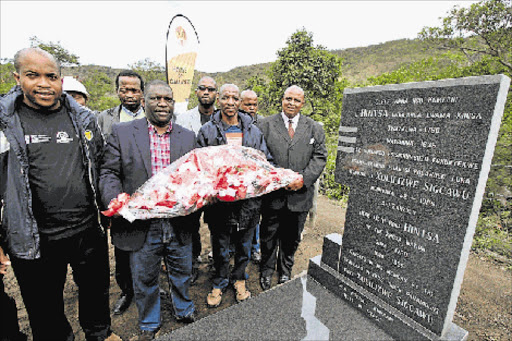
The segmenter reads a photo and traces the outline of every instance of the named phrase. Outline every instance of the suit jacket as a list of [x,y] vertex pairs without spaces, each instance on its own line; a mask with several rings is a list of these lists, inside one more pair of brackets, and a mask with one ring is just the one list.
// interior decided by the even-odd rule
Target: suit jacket
[[[150,150],[150,141],[148,129],[148,121],[144,118],[130,121],[113,125],[111,134],[108,139],[106,150],[101,164],[99,185],[101,198],[105,207],[119,194],[124,192],[131,195],[152,176]],[[120,249],[127,251],[135,251],[141,248],[145,240],[150,220],[135,220],[132,224],[120,217],[112,219],[111,234],[113,244]],[[195,134],[177,124],[173,124],[170,137],[170,160],[173,162],[195,148]],[[176,235],[181,239],[181,234],[189,231],[191,226],[194,222],[192,214],[187,216],[170,219]]]
[[304,180],[304,187],[297,191],[288,191],[283,189],[266,195],[264,199],[263,207],[269,207],[273,209],[279,209],[287,205],[288,209],[295,212],[305,212],[310,210],[312,206],[314,191],[314,184],[322,172],[325,167],[327,159],[327,150],[325,144],[325,134],[321,125],[310,118],[301,114],[292,140],[288,133],[288,129],[285,125],[280,113],[260,120],[257,125],[263,133],[267,144],[268,149],[273,156],[274,162],[277,166],[294,170],[302,175]]

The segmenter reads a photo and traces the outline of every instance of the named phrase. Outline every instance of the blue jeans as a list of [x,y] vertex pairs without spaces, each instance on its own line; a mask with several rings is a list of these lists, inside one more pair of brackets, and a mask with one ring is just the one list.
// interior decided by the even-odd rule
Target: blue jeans
[[254,234],[252,242],[251,254],[254,253],[260,252],[260,226],[259,222],[256,226],[256,227],[254,230]]
[[[251,251],[251,255],[254,253],[259,253],[260,251],[260,236],[259,238],[260,232],[260,226],[259,222],[256,226],[254,230],[254,234],[252,240]],[[235,243],[233,239],[232,239],[230,243],[230,247],[229,251],[231,255],[235,253]]]
[[165,219],[155,219],[151,224],[147,234],[145,243],[140,250],[131,253],[130,261],[134,285],[134,295],[139,314],[139,326],[141,330],[156,330],[161,326],[160,309],[161,305],[158,280],[162,257],[165,257],[169,279],[171,286],[171,296],[175,317],[187,317],[195,311],[194,305],[189,295],[189,291],[192,269],[192,248],[191,235],[184,232],[180,239],[175,235],[174,230],[169,220]]

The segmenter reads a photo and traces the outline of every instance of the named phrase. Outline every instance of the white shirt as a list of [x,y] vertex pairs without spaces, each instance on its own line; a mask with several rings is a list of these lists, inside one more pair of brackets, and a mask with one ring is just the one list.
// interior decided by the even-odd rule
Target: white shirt
[[[295,132],[298,124],[300,113],[299,113],[291,119],[292,121],[292,127]],[[284,121],[285,125],[285,126],[287,129],[289,128],[289,124],[290,118],[287,117],[284,113],[285,112],[281,112],[281,115]]]

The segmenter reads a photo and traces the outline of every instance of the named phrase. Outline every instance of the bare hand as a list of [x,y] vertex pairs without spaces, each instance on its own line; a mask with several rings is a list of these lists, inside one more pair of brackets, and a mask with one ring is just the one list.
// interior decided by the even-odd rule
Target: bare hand
[[296,191],[302,188],[304,183],[302,179],[298,179],[294,181],[284,188],[290,191]]

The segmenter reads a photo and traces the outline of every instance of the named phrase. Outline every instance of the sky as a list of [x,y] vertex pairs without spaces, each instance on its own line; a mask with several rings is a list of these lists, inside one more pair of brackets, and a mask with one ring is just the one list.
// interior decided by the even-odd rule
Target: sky
[[165,53],[166,35],[170,20],[178,13],[188,17],[196,29],[200,42],[195,69],[204,72],[226,72],[236,67],[276,61],[277,51],[285,47],[287,39],[296,31],[303,28],[313,33],[314,44],[323,46],[330,50],[367,46],[404,38],[415,39],[424,26],[441,26],[441,20],[454,6],[467,7],[478,1],[449,1],[445,0],[429,1],[388,1],[384,0],[368,1],[158,1],[24,1],[0,0],[0,58],[12,58],[17,51],[30,45],[30,37],[35,36],[41,41],[58,43],[70,52],[80,57],[80,63],[108,66],[115,68],[126,68],[146,58],[165,66]]

